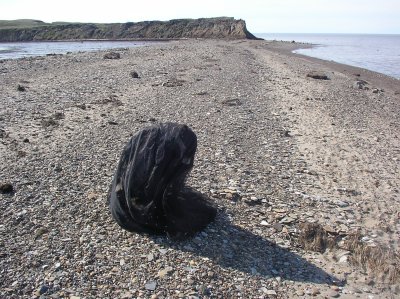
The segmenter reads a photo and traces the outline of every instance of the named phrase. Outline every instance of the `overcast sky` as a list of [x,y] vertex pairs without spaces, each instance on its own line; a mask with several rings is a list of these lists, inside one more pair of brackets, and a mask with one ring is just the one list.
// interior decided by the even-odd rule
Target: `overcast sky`
[[62,0],[0,0],[0,19],[6,20],[27,18],[32,19],[37,19],[47,22],[59,21],[88,22],[119,22],[151,20],[166,20],[180,18],[190,18],[228,16],[244,19],[249,30],[254,33],[391,33],[400,34],[400,0],[247,0],[243,1],[235,0],[199,0],[195,1],[167,0]]

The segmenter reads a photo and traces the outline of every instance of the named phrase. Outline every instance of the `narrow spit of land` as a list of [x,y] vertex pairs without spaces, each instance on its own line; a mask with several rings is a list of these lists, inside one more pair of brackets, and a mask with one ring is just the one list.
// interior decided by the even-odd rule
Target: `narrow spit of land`
[[[398,269],[400,178],[399,163],[400,101],[398,80],[364,70],[290,54],[293,44],[262,41],[185,40],[132,49],[119,49],[120,59],[103,59],[105,52],[71,54],[4,61],[0,63],[0,180],[3,189],[0,198],[0,292],[1,298],[255,298],[394,298],[400,294]],[[165,238],[127,233],[111,220],[106,203],[106,195],[123,146],[136,131],[153,123],[167,121],[186,123],[197,133],[199,145],[194,168],[188,183],[211,198],[219,208],[217,220],[204,231],[184,242],[173,242]],[[10,183],[14,191],[8,194],[6,183]]]

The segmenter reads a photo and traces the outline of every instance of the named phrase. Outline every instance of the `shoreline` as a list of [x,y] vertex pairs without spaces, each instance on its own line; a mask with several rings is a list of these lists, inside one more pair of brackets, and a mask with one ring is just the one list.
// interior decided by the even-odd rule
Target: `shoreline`
[[[346,68],[351,69],[348,73],[352,72],[357,73],[362,73],[369,78],[376,76],[372,73],[383,75],[395,80],[400,81],[400,79],[380,72],[361,67],[350,65],[344,63],[338,62],[332,60],[324,59],[297,53],[291,53],[298,49],[306,49],[314,47],[318,45],[318,44],[309,43],[305,42],[298,42],[279,40],[269,40],[261,38],[259,39],[269,43],[289,44],[293,46],[283,50],[283,52],[289,55],[296,55],[301,56],[305,58],[314,59],[323,62],[328,63],[332,63],[331,67],[338,71],[342,71],[347,72]],[[153,43],[162,42],[170,42],[191,39],[189,38],[164,38],[144,39],[139,38],[135,39],[82,39],[60,40],[45,40],[33,41],[11,42],[0,42],[0,44],[15,43],[32,43],[49,42],[53,43],[64,42],[133,42],[142,42],[144,43],[149,42]],[[5,58],[0,60],[14,59],[18,59],[30,57],[39,57],[37,56],[24,56],[26,57],[12,58]],[[236,39],[224,39],[227,41],[233,41]],[[384,77],[381,83],[386,85]],[[65,55],[68,53],[61,53],[61,55]],[[41,56],[45,56],[48,54],[38,55]],[[106,50],[104,49],[100,49],[99,51]],[[199,38],[196,40],[204,40]],[[396,84],[396,81],[393,83]]]
[[[390,298],[399,294],[398,249],[400,243],[399,202],[400,96],[392,78],[353,67],[291,53],[292,44],[255,40],[215,40],[187,39],[142,48],[118,49],[121,59],[102,59],[109,50],[3,61],[0,65],[0,90],[3,97],[0,112],[0,183],[10,182],[15,192],[0,195],[0,233],[0,266],[8,271],[0,281],[1,298],[38,298],[43,294],[57,297],[146,298],[170,298],[195,296],[199,298],[301,298],[307,297],[355,298],[366,296]],[[209,197],[219,207],[216,221],[192,239],[174,243],[165,237],[134,234],[122,230],[109,216],[106,197],[122,148],[133,133],[153,123],[169,121],[188,124],[198,136],[198,148],[188,184]],[[382,260],[360,259],[372,248],[379,248]],[[315,72],[328,76],[329,80],[314,79],[307,75]],[[305,226],[319,232],[313,237],[307,236]],[[361,90],[355,83],[360,80],[369,81]],[[349,244],[357,232],[361,238]],[[135,70],[139,78],[130,75]]]

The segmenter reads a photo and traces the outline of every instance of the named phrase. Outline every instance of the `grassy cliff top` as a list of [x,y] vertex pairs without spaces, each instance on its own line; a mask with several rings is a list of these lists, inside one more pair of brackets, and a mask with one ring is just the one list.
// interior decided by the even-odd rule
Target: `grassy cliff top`
[[15,29],[28,28],[46,26],[58,25],[73,24],[80,24],[76,22],[57,22],[47,23],[40,20],[28,19],[18,19],[16,20],[0,20],[0,29]]

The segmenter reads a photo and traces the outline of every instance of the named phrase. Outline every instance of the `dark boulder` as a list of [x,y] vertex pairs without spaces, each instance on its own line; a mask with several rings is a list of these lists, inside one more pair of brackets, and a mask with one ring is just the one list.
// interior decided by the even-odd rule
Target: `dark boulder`
[[121,58],[119,53],[115,52],[110,52],[106,53],[103,57],[105,59],[119,59]]
[[12,193],[14,190],[13,185],[11,183],[5,182],[4,183],[0,183],[0,193],[6,194],[7,193]]
[[136,71],[132,71],[130,74],[132,78],[140,78],[138,73]]
[[370,88],[366,85],[370,84],[366,81],[362,80],[358,80],[353,84],[353,88],[358,89],[367,90]]
[[121,227],[129,231],[142,233],[165,234],[173,238],[182,238],[187,237],[206,227],[216,217],[216,209],[212,206],[204,195],[184,185],[185,180],[192,168],[197,145],[197,138],[195,134],[188,126],[172,123],[165,123],[144,128],[131,138],[122,153],[108,196],[108,201],[112,216]]
[[309,73],[308,72],[307,77],[309,77],[314,79],[323,80],[330,80],[330,79],[326,74],[314,71]]
[[26,87],[22,85],[18,84],[17,89],[17,90],[22,92],[26,91]]

